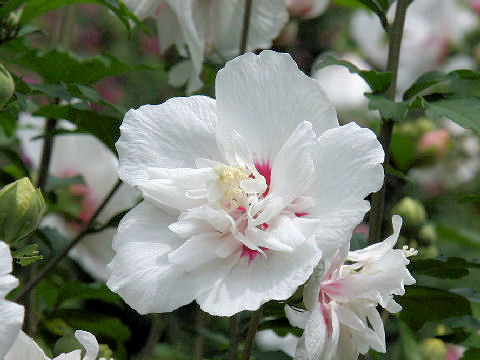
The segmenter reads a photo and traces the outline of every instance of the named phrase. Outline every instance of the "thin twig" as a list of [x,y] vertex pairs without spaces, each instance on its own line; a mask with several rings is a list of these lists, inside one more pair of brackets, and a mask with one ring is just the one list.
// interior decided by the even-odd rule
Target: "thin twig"
[[262,316],[263,311],[263,307],[260,307],[259,309],[254,312],[253,313],[251,317],[244,350],[242,360],[249,360],[253,346],[253,344],[259,323]]
[[239,316],[240,315],[236,314],[230,318],[230,332],[229,353],[229,360],[237,360],[238,358],[238,353],[239,331]]
[[245,7],[243,21],[243,28],[241,36],[240,49],[239,55],[240,55],[244,54],[247,50],[248,41],[248,37],[250,22],[252,6],[252,0],[245,0]]
[[65,247],[39,272],[37,276],[28,282],[22,289],[16,297],[15,302],[22,298],[26,295],[45,277],[52,271],[55,267],[68,253],[71,249],[81,241],[84,236],[90,233],[93,229],[93,225],[96,219],[105,206],[121,185],[121,180],[118,180],[114,187],[111,190],[97,210],[93,215],[80,233]]
[[206,327],[208,320],[208,315],[199,308],[196,310],[195,323],[195,327],[197,331],[197,335],[195,336],[194,343],[194,353],[193,360],[202,360],[204,351],[204,344],[205,340],[203,335],[198,330]]
[[152,321],[150,331],[146,342],[141,352],[140,360],[149,360],[153,359],[153,356],[156,344],[158,343],[162,335],[166,325],[168,314],[152,314]]
[[[411,0],[398,0],[396,10],[394,22],[389,32],[389,53],[387,65],[387,71],[392,72],[392,80],[390,86],[385,94],[388,99],[395,100],[401,42],[402,41],[406,12]],[[381,189],[376,193],[372,195],[372,206],[370,214],[369,229],[369,243],[371,244],[379,242],[381,237],[384,211],[385,191],[385,182]],[[385,153],[384,170],[388,168],[390,157],[390,150],[393,128],[393,121],[390,119],[382,119],[379,139]]]

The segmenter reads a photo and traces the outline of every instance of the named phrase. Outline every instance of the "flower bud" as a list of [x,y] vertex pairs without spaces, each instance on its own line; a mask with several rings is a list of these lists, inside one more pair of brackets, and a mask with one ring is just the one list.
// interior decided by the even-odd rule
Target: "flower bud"
[[429,338],[421,341],[419,347],[422,359],[427,360],[445,360],[447,349],[445,344],[442,340],[434,338]]
[[406,226],[419,226],[423,224],[426,219],[426,212],[424,207],[422,203],[409,197],[405,197],[396,204],[393,209],[393,214],[397,214],[401,216],[404,220]]
[[7,185],[0,190],[0,239],[8,243],[11,243],[23,239],[36,229],[45,211],[45,205],[43,197],[40,190],[34,188],[29,179],[26,177]]
[[13,80],[10,74],[4,67],[1,63],[0,66],[0,109],[5,105],[13,94],[13,93],[15,89],[15,85]]
[[430,245],[428,246],[419,248],[419,252],[417,258],[422,259],[430,259],[439,256],[439,250],[437,246],[435,245]]
[[430,131],[423,135],[418,144],[418,150],[420,154],[425,155],[431,155],[437,158],[440,158],[444,156],[448,149],[450,138],[450,133],[445,129],[438,129],[436,130]]
[[419,238],[422,243],[429,245],[436,243],[437,239],[437,234],[436,230],[435,225],[431,224],[426,224],[421,227],[419,234]]

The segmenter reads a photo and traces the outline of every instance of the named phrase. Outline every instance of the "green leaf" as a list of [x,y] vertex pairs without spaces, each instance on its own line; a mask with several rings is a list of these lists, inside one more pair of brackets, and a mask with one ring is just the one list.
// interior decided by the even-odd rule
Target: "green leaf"
[[463,245],[467,247],[473,247],[480,250],[480,235],[476,232],[466,229],[452,228],[448,226],[442,225],[437,225],[437,234],[439,238],[444,240],[453,241]]
[[400,170],[394,168],[390,165],[388,165],[388,167],[386,170],[387,173],[396,177],[399,179],[403,180],[408,183],[413,184],[413,182],[405,173]]
[[469,274],[467,261],[465,259],[456,257],[450,257],[447,259],[427,259],[413,260],[408,266],[412,273],[416,275],[426,275],[441,278],[455,279],[460,278]]
[[465,128],[475,130],[476,132],[480,132],[480,97],[464,97],[456,95],[443,95],[435,98],[425,97],[423,98],[426,115],[434,121],[443,117],[447,117],[461,126]]
[[41,116],[49,118],[61,119],[65,119],[78,126],[77,132],[84,132],[92,134],[105,144],[112,152],[116,153],[115,144],[120,135],[120,131],[121,119],[116,117],[111,116],[98,113],[90,110],[82,109],[80,104],[73,105],[49,105],[42,107],[32,114],[36,116]]
[[100,301],[122,307],[123,303],[118,295],[110,291],[105,284],[96,283],[90,284],[85,284],[77,282],[70,282],[65,284],[64,284],[60,290],[59,301],[60,303],[69,300],[73,299],[82,300],[100,300]]
[[480,349],[476,348],[478,349],[470,349],[466,350],[461,358],[461,360],[476,360],[480,359]]
[[6,16],[11,12],[15,10],[21,5],[28,0],[11,0],[6,3],[7,4],[2,4],[2,6],[0,8],[0,18],[2,18]]
[[388,99],[383,96],[369,93],[365,93],[365,96],[370,99],[368,106],[369,110],[379,110],[382,118],[386,119],[390,119],[396,122],[400,122],[404,120],[408,112],[409,102],[396,102]]
[[469,288],[456,288],[449,290],[452,292],[461,295],[465,297],[470,301],[476,303],[480,303],[480,293],[478,293],[475,289]]
[[352,238],[350,242],[350,251],[353,251],[365,248],[368,244],[368,239],[366,234],[364,233],[353,233]]
[[480,80],[480,73],[469,70],[457,70],[447,73],[434,71],[426,73],[419,77],[414,84],[410,86],[410,88],[406,90],[403,96],[403,100],[408,100],[412,98],[420,92],[431,87],[435,85],[446,81],[459,79],[472,80]]
[[330,55],[329,55],[324,58],[321,61],[317,66],[316,69],[320,69],[327,66],[334,65],[340,65],[346,67],[351,73],[355,73],[362,77],[367,83],[370,87],[374,93],[377,93],[386,91],[390,85],[392,78],[392,72],[378,72],[374,70],[361,70],[356,66],[350,62],[338,59]]
[[101,5],[108,8],[110,10],[117,16],[130,32],[131,27],[129,21],[131,20],[145,30],[145,28],[141,22],[125,5],[122,1],[114,0],[29,0],[23,9],[22,16],[20,20],[20,24],[23,25],[31,21],[35,18],[45,13],[63,6],[72,5],[82,3],[91,3]]
[[386,16],[390,2],[391,1],[379,0],[358,0],[359,2],[363,4],[375,13],[379,18],[382,26],[386,33],[389,31],[389,27],[388,20]]
[[23,66],[37,73],[43,78],[45,83],[53,84],[62,82],[68,84],[72,83],[91,84],[96,82],[106,77],[122,74],[134,70],[154,68],[142,65],[133,66],[119,60],[113,55],[105,54],[88,58],[81,58],[74,54],[59,47],[46,52],[43,52],[31,47],[25,42],[16,41],[12,44],[8,43],[4,45],[7,51],[12,55],[8,58],[8,62]]
[[16,262],[22,266],[27,266],[39,260],[43,259],[43,256],[39,253],[38,248],[38,244],[31,244],[21,249],[15,250],[12,255]]
[[419,286],[408,286],[406,295],[394,298],[403,308],[400,314],[400,318],[414,331],[418,331],[426,322],[443,320],[448,318],[466,315],[471,315],[471,310],[469,301],[464,297],[446,290]]

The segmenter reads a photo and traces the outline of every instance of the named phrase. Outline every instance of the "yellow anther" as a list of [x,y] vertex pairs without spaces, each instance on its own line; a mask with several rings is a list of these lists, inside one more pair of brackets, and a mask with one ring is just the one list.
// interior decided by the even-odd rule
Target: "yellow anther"
[[249,178],[248,173],[244,169],[228,166],[222,165],[218,165],[214,167],[214,172],[218,175],[217,182],[225,200],[238,200],[245,195],[244,191],[240,187],[240,183],[244,180]]

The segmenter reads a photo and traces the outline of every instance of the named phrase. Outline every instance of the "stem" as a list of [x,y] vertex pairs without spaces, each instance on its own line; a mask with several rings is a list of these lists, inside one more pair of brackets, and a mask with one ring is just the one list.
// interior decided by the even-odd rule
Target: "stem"
[[[392,72],[392,81],[385,95],[389,99],[394,101],[395,97],[399,63],[401,42],[402,41],[406,12],[411,0],[398,0],[396,10],[394,22],[389,32],[389,52],[387,66],[386,70]],[[372,195],[372,206],[370,214],[369,243],[371,244],[379,242],[381,238],[385,196],[385,182],[381,189],[376,193]],[[383,166],[385,171],[387,169],[390,161],[390,150],[393,128],[393,120],[382,118],[379,140],[385,153],[385,160]]]
[[100,213],[121,185],[121,180],[118,180],[115,185],[106,197],[102,203],[93,215],[80,233],[65,247],[39,272],[37,276],[29,281],[22,289],[16,297],[15,302],[22,298],[26,295],[44,278],[52,271],[55,267],[68,253],[73,247],[81,241],[83,237],[92,231],[94,222]]
[[237,356],[238,351],[239,331],[239,316],[240,315],[236,314],[230,318],[230,332],[229,353],[229,360],[237,360],[238,358],[238,354]]
[[252,0],[245,0],[245,7],[243,21],[243,27],[240,45],[240,50],[239,55],[240,55],[244,54],[247,50],[248,39],[248,35],[250,23],[251,14],[252,6]]
[[[57,124],[57,120],[49,118],[45,122],[45,128],[44,132],[45,136],[43,145],[41,161],[39,169],[38,177],[37,182],[37,187],[40,188],[41,192],[45,194],[45,188],[47,183],[48,175],[50,164],[51,157],[53,149],[53,139],[54,141],[53,133],[55,129]],[[58,99],[55,101],[58,102]]]
[[204,337],[198,330],[203,328],[207,325],[208,319],[208,315],[199,308],[198,308],[196,312],[195,321],[195,327],[197,331],[197,335],[195,336],[194,345],[194,353],[193,360],[202,360],[204,351]]
[[149,360],[153,359],[153,355],[155,347],[161,337],[166,324],[167,315],[153,314],[152,317],[152,322],[149,334],[146,342],[141,352],[140,359],[143,360]]
[[262,318],[263,307],[261,307],[253,313],[251,317],[250,323],[248,331],[244,350],[242,360],[249,360],[253,346],[253,344],[260,319]]

